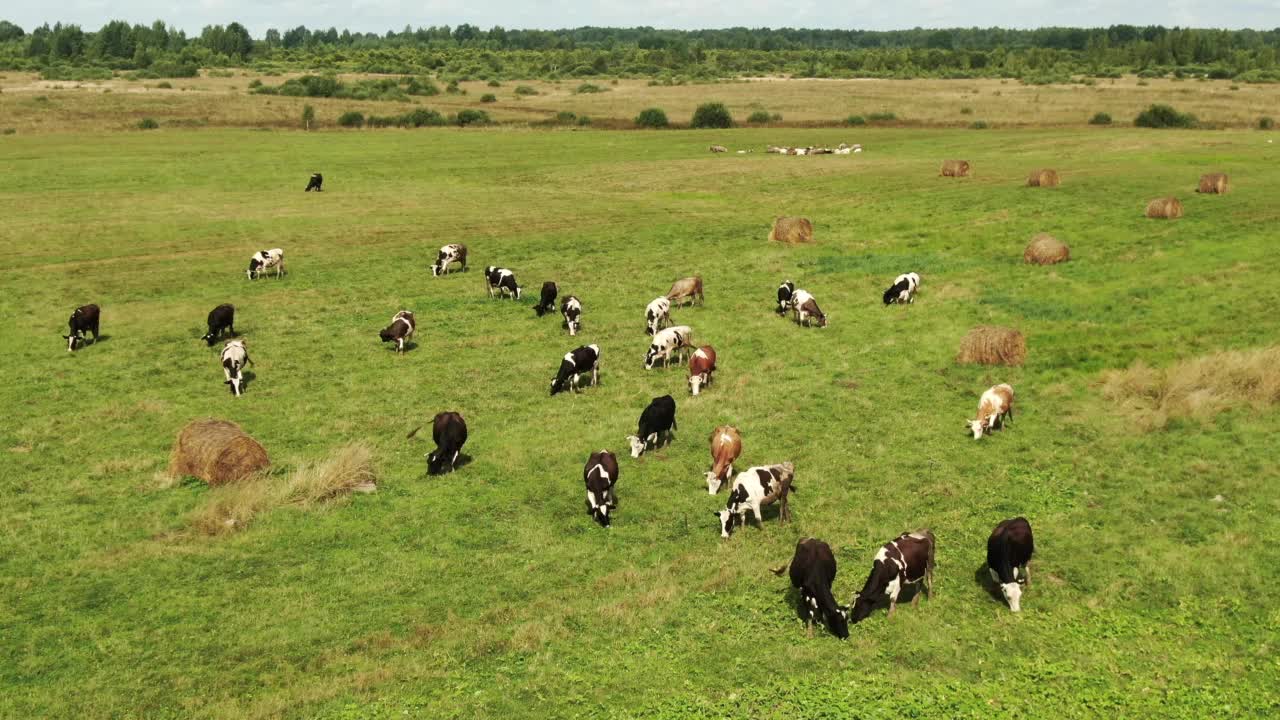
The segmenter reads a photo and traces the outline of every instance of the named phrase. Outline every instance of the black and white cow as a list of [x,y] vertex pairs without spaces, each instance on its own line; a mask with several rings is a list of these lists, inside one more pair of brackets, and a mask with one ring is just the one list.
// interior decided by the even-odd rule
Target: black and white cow
[[586,505],[588,514],[603,527],[610,527],[610,511],[616,509],[617,502],[614,488],[619,476],[619,470],[616,456],[607,449],[591,454],[584,468],[584,480],[586,488]]
[[95,303],[77,307],[70,316],[68,322],[69,334],[62,337],[67,341],[68,353],[87,343],[85,333],[92,332],[95,345],[99,335],[100,309]]
[[[874,557],[872,569],[863,588],[853,601],[852,620],[856,624],[870,615],[882,597],[888,597],[890,603],[889,617],[895,612],[897,600],[905,584],[923,583],[926,592],[933,598],[932,581],[935,541],[933,534],[928,530],[920,530],[903,534],[883,546]],[[913,605],[917,604],[921,593],[917,592],[911,601]]]
[[225,331],[234,337],[235,333],[234,326],[235,307],[230,304],[220,304],[211,311],[207,317],[208,333],[201,338],[211,347]]
[[1029,585],[1028,564],[1034,552],[1034,544],[1031,526],[1025,518],[1018,517],[1005,520],[998,524],[989,537],[987,548],[987,564],[993,581],[999,585],[1002,594],[1012,612],[1019,612],[1022,586]]
[[664,324],[670,324],[671,320],[669,313],[671,305],[670,300],[663,295],[650,302],[646,308],[646,321],[647,333],[650,335],[655,335],[661,330]]
[[461,263],[463,272],[467,270],[467,249],[465,245],[456,243],[444,245],[440,249],[436,260],[432,267],[432,276],[438,276],[447,274],[449,265],[456,262]]
[[238,396],[242,395],[244,383],[242,372],[245,366],[252,363],[249,357],[243,340],[231,340],[226,343],[220,355],[220,360],[224,370],[225,384],[229,386],[233,395]]
[[883,293],[883,302],[885,306],[896,303],[903,304],[914,302],[914,296],[920,284],[920,276],[914,272],[898,275],[893,284]]
[[433,439],[437,447],[433,452],[426,454],[428,474],[436,475],[445,472],[446,467],[450,472],[456,467],[461,456],[460,452],[466,441],[468,433],[465,421],[461,414],[451,411],[438,413],[433,420]]
[[398,353],[404,353],[406,344],[416,330],[416,320],[414,315],[411,311],[401,310],[394,315],[388,327],[380,331],[379,335],[381,342],[394,342]]
[[511,270],[494,266],[487,266],[485,272],[487,285],[490,298],[495,296],[504,297],[509,296],[516,300],[520,299],[522,288],[517,284],[515,276]]
[[686,354],[694,350],[692,329],[688,326],[674,326],[661,330],[655,334],[649,349],[645,355],[644,365],[645,369],[652,369],[660,358],[663,362],[664,366],[669,364],[673,355],[683,362]]
[[626,438],[631,447],[631,457],[636,458],[641,456],[650,445],[654,447],[671,443],[672,431],[678,429],[675,416],[676,404],[671,394],[660,397],[654,398],[641,414],[638,424],[638,433]]
[[313,190],[320,192],[322,191],[323,178],[322,174],[317,172],[311,175],[308,184],[303,192],[309,192]]
[[600,365],[600,349],[596,344],[578,347],[565,355],[556,376],[552,381],[550,387],[550,396],[568,389],[578,392],[579,377],[587,372],[591,373],[593,386],[598,385],[598,373]]
[[761,507],[775,503],[779,504],[779,522],[788,522],[791,516],[788,503],[789,494],[794,490],[794,465],[790,461],[770,466],[750,467],[736,477],[726,502],[726,508],[714,513],[720,521],[722,538],[729,538],[736,526],[745,525],[747,512],[751,511],[758,525],[762,524],[763,517]]
[[254,254],[250,259],[246,275],[252,280],[264,274],[273,268],[278,279],[285,271],[282,249],[276,248],[268,250],[262,250]]
[[534,308],[535,312],[539,318],[547,313],[555,310],[555,303],[558,293],[558,287],[556,283],[552,281],[545,281],[542,286],[539,303]]
[[791,280],[786,280],[777,288],[777,298],[778,304],[777,313],[784,316],[790,308],[793,295],[795,291],[795,285]]
[[[806,622],[808,635],[812,637],[814,624],[820,617],[830,632],[843,640],[848,638],[847,610],[837,604],[831,588],[837,573],[837,564],[830,546],[822,541],[812,537],[799,540],[789,567],[789,574],[792,585],[799,590],[797,610],[800,618]],[[785,566],[772,570],[776,574],[781,575],[789,566]]]
[[564,319],[564,325],[571,336],[576,336],[581,324],[582,305],[576,296],[569,295],[561,303],[560,311]]

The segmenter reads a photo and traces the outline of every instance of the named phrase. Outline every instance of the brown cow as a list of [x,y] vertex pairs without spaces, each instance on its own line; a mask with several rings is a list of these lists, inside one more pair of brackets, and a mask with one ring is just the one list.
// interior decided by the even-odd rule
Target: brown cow
[[713,461],[712,469],[706,473],[706,478],[709,494],[716,494],[720,488],[733,474],[733,463],[739,456],[741,452],[741,437],[736,427],[728,425],[716,427],[710,438],[711,453]]
[[703,284],[700,275],[677,280],[665,296],[669,299],[679,305],[687,298],[691,305],[696,301],[704,304],[703,291]]
[[704,345],[694,352],[690,358],[688,369],[689,376],[687,381],[693,396],[699,395],[701,387],[710,385],[716,368],[716,354],[714,348],[708,345]]

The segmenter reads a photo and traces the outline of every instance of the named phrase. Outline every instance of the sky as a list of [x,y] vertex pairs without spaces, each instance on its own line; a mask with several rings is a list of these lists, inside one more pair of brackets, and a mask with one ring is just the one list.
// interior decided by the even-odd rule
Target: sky
[[921,27],[987,27],[1028,28],[1048,26],[1096,27],[1117,24],[1269,29],[1280,27],[1280,0],[1202,2],[1193,0],[1028,0],[963,2],[958,0],[589,0],[243,0],[47,0],[40,2],[0,1],[0,17],[28,29],[46,22],[71,22],[92,30],[113,19],[149,24],[158,18],[192,33],[207,25],[239,21],[257,38],[269,28],[285,29],[301,25],[381,33],[406,26],[455,25],[467,22],[486,29],[490,27],[552,29],[587,25],[689,29],[735,27],[796,27],[881,30]]

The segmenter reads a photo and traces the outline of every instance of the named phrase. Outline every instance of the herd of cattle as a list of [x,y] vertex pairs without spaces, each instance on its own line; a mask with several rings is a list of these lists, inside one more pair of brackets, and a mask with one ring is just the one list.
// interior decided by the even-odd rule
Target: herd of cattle
[[[789,567],[791,583],[799,590],[799,613],[811,634],[813,623],[820,619],[835,636],[848,637],[848,619],[859,623],[885,598],[891,615],[904,587],[919,584],[932,597],[935,538],[929,530],[905,533],[885,544],[875,555],[867,582],[849,606],[837,605],[831,589],[836,573],[836,560],[828,544],[812,537],[800,540],[790,564],[774,571],[780,575]],[[725,508],[715,511],[722,538],[727,538],[751,516],[761,525],[763,506],[778,505],[780,523],[790,521],[789,494],[794,491],[795,466],[790,462],[751,467],[735,474],[733,465],[743,450],[738,428],[727,425],[715,428],[710,437],[712,467],[705,475],[709,495],[729,485]],[[672,324],[671,306],[704,304],[703,280],[696,276],[676,281],[667,293],[654,299],[645,308],[645,331],[652,337],[643,363],[646,370],[687,360],[687,386],[692,397],[711,386],[716,368],[716,350],[709,345],[696,346],[691,326]],[[1020,611],[1021,588],[1029,581],[1027,566],[1034,549],[1030,524],[1022,517],[1000,522],[988,540],[988,568],[1011,610]],[[229,333],[220,355],[225,383],[237,398],[244,393],[244,370],[251,362],[244,340],[236,337],[233,304],[220,304],[207,315],[208,332],[200,338],[210,346]],[[607,528],[617,504],[616,487],[620,473],[616,456],[606,449],[591,454],[583,470],[588,515]],[[633,459],[671,442],[677,428],[675,399],[670,394],[653,399],[640,415],[635,434],[626,436]],[[435,450],[427,455],[427,472],[434,474],[457,468],[467,436],[466,420],[457,412],[441,412],[432,421]],[[599,384],[601,349],[594,343],[566,352],[550,385],[550,394],[579,391],[587,374],[593,387]],[[1013,418],[1013,387],[1001,383],[981,394],[977,416],[968,423],[976,440]],[[830,321],[811,294],[788,279],[777,287],[777,314],[791,313],[797,325],[827,327]],[[98,338],[101,312],[97,304],[78,307],[69,318],[68,352]],[[483,269],[488,297],[520,300],[523,292],[512,269],[490,266]],[[417,326],[413,312],[401,309],[378,336],[403,354]],[[246,274],[251,281],[272,272],[277,279],[285,275],[284,250],[277,248],[253,253]],[[884,305],[913,303],[922,279],[916,272],[900,274],[882,295]],[[446,276],[453,264],[467,270],[467,248],[460,243],[442,246],[431,269],[433,276]],[[576,337],[582,326],[582,304],[576,296],[568,295],[558,305],[568,335]],[[560,290],[555,282],[544,282],[535,311],[540,318],[555,309]],[[320,190],[318,173],[312,183]]]
[[[864,152],[860,144],[849,145],[841,142],[836,148],[811,146],[803,147],[785,147],[770,145],[766,147],[765,153],[798,156],[831,154],[840,155],[846,155]],[[730,149],[721,145],[711,145],[708,150],[713,153],[727,153]],[[736,154],[748,154],[755,151],[748,149],[746,150],[738,150]]]

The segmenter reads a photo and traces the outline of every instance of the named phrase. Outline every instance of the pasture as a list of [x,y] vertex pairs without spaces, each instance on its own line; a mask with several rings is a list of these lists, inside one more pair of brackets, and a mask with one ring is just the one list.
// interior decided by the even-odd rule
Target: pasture
[[[515,129],[303,133],[164,129],[149,133],[22,133],[0,138],[0,307],[4,364],[0,552],[0,715],[7,717],[218,718],[420,718],[1271,717],[1279,710],[1280,463],[1274,449],[1280,416],[1266,401],[1171,417],[1155,428],[1103,393],[1107,371],[1277,345],[1280,333],[1275,247],[1280,158],[1267,133],[1111,130],[771,129],[690,132],[539,132]],[[321,509],[278,508],[236,532],[207,535],[192,520],[218,491],[161,477],[175,433],[192,418],[233,419],[268,448],[277,476],[354,441],[371,447],[380,489]],[[936,596],[852,626],[849,640],[804,635],[788,582],[769,574],[807,534],[829,541],[840,564],[834,594],[847,604],[882,542],[920,526],[937,535]],[[723,541],[704,481],[710,431],[725,422],[742,429],[744,467],[794,461],[793,523],[745,527]],[[677,278],[699,273],[707,303],[671,312],[720,354],[717,383],[690,399],[682,369],[644,371],[644,306]],[[1015,616],[983,588],[986,535],[1000,519],[1025,514],[1037,532],[1031,583]],[[200,341],[207,311],[229,301],[255,362],[245,396],[230,396],[213,350]],[[957,366],[960,339],[975,324],[1016,326],[1028,336],[1025,367]],[[429,432],[405,436],[444,409],[467,417],[471,462],[449,476],[425,476]],[[583,461],[601,447],[620,454],[619,505],[610,530],[584,513]],[[679,427],[671,447],[631,460],[624,442],[650,398],[674,395]],[[964,427],[984,389],[1001,381],[1017,388],[1018,414],[1009,428],[975,443]],[[601,386],[549,398],[548,385],[565,351],[589,342],[602,347]],[[826,329],[800,328],[773,313],[775,287],[786,278],[811,291],[832,320]],[[531,309],[544,279],[583,300],[583,329],[575,339]],[[73,307],[101,304],[103,340],[71,354],[60,337]],[[1022,264],[1024,245],[1042,231],[1070,244],[1072,261],[1047,268]],[[812,217],[816,244],[792,247],[765,242],[774,215]],[[481,267],[511,267],[526,291],[520,303],[487,299]],[[376,336],[400,308],[416,312],[419,332],[403,357]],[[831,145],[862,142],[860,156],[783,157],[759,152],[767,143]],[[249,254],[278,246],[289,255],[285,279],[246,280]],[[431,278],[435,250],[452,241],[469,245],[471,271]],[[898,273],[922,274],[915,304],[883,308],[879,296]],[[1147,200],[1177,194],[1187,214],[1174,222],[1143,218]],[[1220,197],[1192,193],[1200,173],[1229,172],[1233,191]],[[1026,173],[1045,166],[1062,173],[1059,189],[1024,188]],[[938,178],[942,158],[970,159],[973,178]],[[325,174],[323,194],[301,192],[313,170]],[[758,152],[710,156],[711,142]]]

